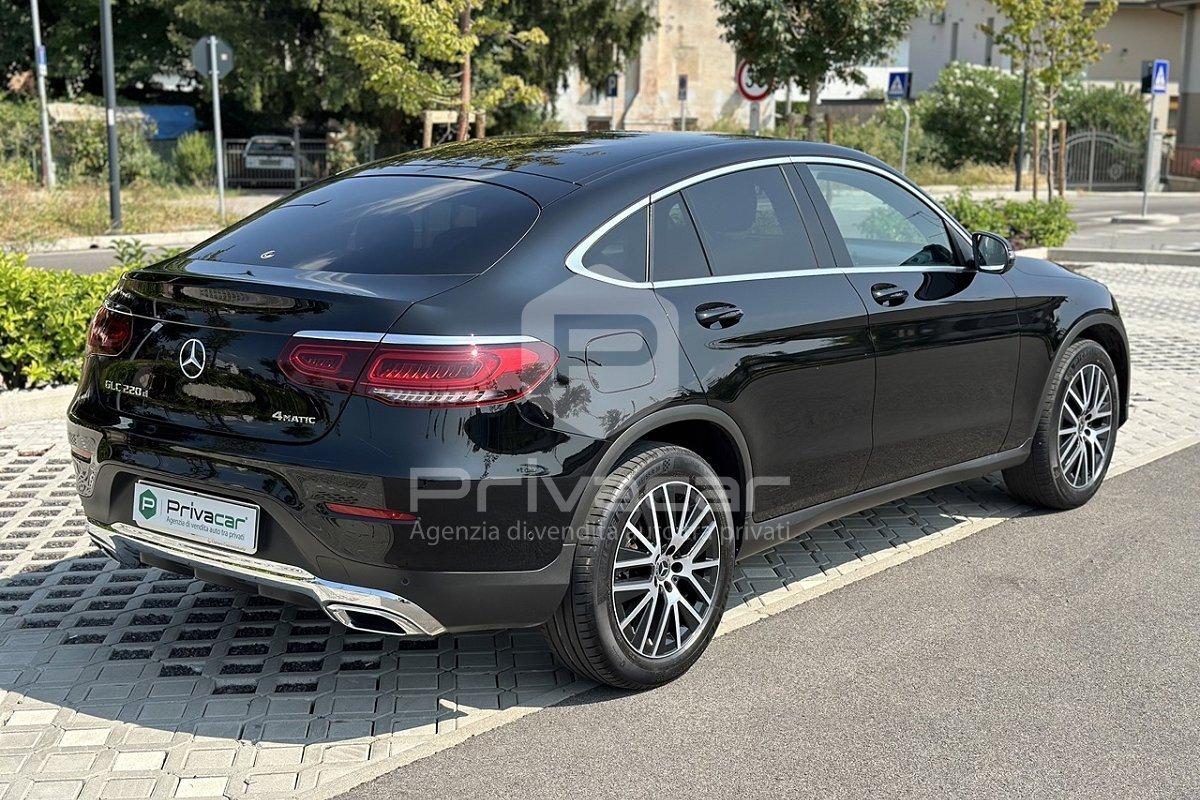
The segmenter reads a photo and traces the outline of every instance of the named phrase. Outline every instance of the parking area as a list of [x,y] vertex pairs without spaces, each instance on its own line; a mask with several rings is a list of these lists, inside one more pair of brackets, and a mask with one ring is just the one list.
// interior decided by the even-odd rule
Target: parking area
[[[73,474],[61,422],[11,425],[0,430],[0,800],[99,798],[325,797],[472,734],[589,688],[552,659],[536,631],[516,631],[409,642],[347,631],[317,613],[149,569],[121,569],[89,545],[73,488]],[[729,631],[838,585],[1022,512],[992,476],[903,499],[836,521],[741,564],[722,631]],[[1119,436],[1113,470],[1125,470],[1200,440],[1200,267],[1101,265],[1086,273],[1110,285],[1120,302],[1131,338],[1134,388],[1131,420]]]

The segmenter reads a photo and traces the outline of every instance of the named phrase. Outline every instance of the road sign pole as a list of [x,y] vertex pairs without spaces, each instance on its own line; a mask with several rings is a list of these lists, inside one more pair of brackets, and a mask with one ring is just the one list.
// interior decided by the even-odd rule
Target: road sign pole
[[[216,44],[218,39],[214,35],[208,37],[209,68],[212,85],[213,121],[219,219],[221,226],[225,224],[226,217],[225,198],[225,172],[219,92],[219,79]],[[298,157],[298,153],[293,156]]]
[[110,0],[100,0],[101,22],[102,67],[106,110],[107,143],[109,167],[110,229],[118,232],[122,227],[118,140],[116,122],[116,108],[112,21]]
[[34,42],[36,82],[39,99],[42,142],[42,166],[43,182],[46,188],[54,188],[56,181],[56,170],[52,155],[46,89],[45,83],[47,71],[47,63],[46,52],[41,39],[38,0],[31,0],[31,12]]
[[906,168],[909,146],[910,124],[911,121],[910,112],[905,102],[901,100],[900,107],[904,115],[904,121],[900,172],[906,175]]
[[1143,179],[1143,188],[1141,208],[1141,216],[1146,217],[1148,210],[1148,197],[1152,173],[1153,146],[1155,126],[1155,119],[1154,115],[1157,95],[1152,93],[1150,97],[1150,109]]

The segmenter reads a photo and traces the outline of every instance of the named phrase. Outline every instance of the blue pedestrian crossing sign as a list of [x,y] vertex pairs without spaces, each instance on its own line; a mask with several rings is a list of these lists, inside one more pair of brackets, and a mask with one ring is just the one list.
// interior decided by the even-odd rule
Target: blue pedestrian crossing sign
[[1169,61],[1165,59],[1157,59],[1153,63],[1151,86],[1151,94],[1158,95],[1166,94],[1168,90]]
[[891,100],[906,99],[909,95],[909,91],[912,73],[908,71],[889,71],[886,93],[887,98]]

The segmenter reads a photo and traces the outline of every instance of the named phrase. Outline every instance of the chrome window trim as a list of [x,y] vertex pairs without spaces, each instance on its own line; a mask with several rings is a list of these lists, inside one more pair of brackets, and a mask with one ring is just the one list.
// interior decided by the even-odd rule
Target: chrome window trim
[[[638,211],[649,206],[650,202],[649,197],[643,197],[630,206],[619,212],[590,233],[569,252],[566,259],[566,268],[583,276],[614,285],[637,288],[650,288],[649,280],[637,282],[614,278],[591,271],[583,265],[583,257],[593,244],[610,230]],[[647,235],[646,276],[648,279],[649,265],[649,217],[647,213]]]
[[[641,289],[760,280],[818,275],[875,273],[880,272],[969,272],[971,268],[956,266],[880,266],[820,268],[765,272],[656,281],[649,280],[638,282],[618,279],[592,272],[582,265],[582,256],[598,239],[631,214],[690,186],[724,175],[756,168],[792,164],[827,164],[859,169],[876,174],[894,183],[931,208],[948,225],[967,241],[971,241],[971,235],[921,188],[875,165],[847,158],[815,156],[781,156],[750,160],[711,169],[677,181],[638,200],[609,219],[568,252],[566,263],[568,269],[582,276],[612,285]],[[647,272],[651,268],[647,253]]]
[[428,346],[482,345],[532,343],[540,340],[528,335],[444,335],[394,334],[379,332],[361,332],[318,330],[306,330],[295,333],[296,337],[325,340],[365,342],[375,344],[421,345]]

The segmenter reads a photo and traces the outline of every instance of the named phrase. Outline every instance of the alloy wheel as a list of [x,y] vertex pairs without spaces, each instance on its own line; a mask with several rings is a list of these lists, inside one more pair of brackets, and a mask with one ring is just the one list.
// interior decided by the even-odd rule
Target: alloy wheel
[[1066,482],[1075,489],[1080,490],[1091,485],[1103,471],[1108,455],[1108,446],[1112,430],[1113,394],[1108,376],[1098,364],[1086,364],[1072,379],[1063,397],[1059,414],[1058,431],[1058,447],[1059,465]]
[[627,645],[646,658],[664,658],[684,651],[704,628],[713,612],[715,591],[721,577],[720,538],[716,513],[701,491],[685,481],[671,481],[656,486],[640,499],[624,526],[613,567],[612,598],[617,625]]

